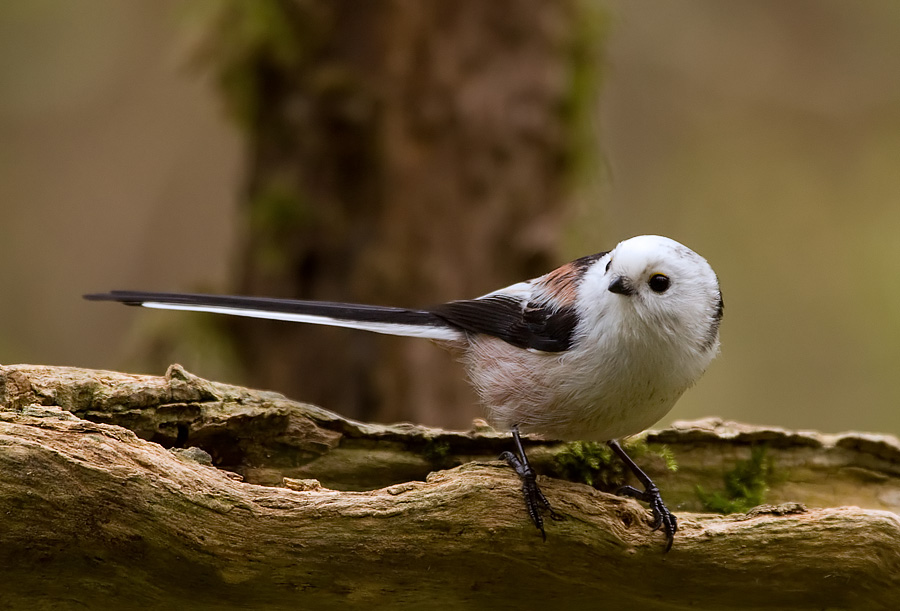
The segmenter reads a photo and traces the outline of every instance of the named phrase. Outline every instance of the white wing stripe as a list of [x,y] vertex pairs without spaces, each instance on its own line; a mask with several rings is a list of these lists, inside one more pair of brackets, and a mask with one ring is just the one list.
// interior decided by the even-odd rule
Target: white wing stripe
[[384,334],[453,341],[464,339],[463,332],[447,327],[432,326],[382,322],[364,322],[340,319],[324,316],[308,314],[274,312],[262,310],[212,306],[177,304],[147,301],[140,304],[144,307],[158,309],[214,313],[264,319],[307,323],[364,330]]

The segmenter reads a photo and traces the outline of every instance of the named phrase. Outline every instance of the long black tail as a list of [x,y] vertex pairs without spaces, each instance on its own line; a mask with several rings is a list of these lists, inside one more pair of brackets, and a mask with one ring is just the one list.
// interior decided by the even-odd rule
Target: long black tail
[[113,291],[105,293],[83,295],[85,299],[99,301],[113,301],[135,306],[164,309],[206,312],[275,320],[301,322],[358,329],[387,334],[445,340],[457,340],[463,337],[462,331],[429,311],[390,307],[327,302],[216,295],[127,291]]

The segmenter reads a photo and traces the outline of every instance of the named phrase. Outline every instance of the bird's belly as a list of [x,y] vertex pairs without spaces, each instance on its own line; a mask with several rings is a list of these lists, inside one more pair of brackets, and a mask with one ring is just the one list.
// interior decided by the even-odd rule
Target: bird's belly
[[654,425],[670,411],[682,393],[678,392],[642,397],[631,397],[630,400],[604,398],[584,407],[582,411],[585,415],[581,423],[558,432],[561,438],[602,441],[621,438],[634,435]]
[[493,342],[487,342],[469,361],[469,374],[489,412],[489,418],[494,426],[504,429],[518,424],[523,432],[531,432],[555,439],[604,441],[634,435],[651,426],[668,413],[690,383],[682,383],[651,367],[615,368],[619,375],[609,376],[610,367],[604,363],[575,363],[564,355],[519,351],[516,358],[511,360],[508,351],[502,354],[492,354]]
[[652,426],[670,411],[683,391],[679,390],[661,391],[657,389],[640,392],[630,389],[626,392],[580,396],[561,396],[543,405],[520,403],[518,409],[506,410],[505,420],[516,419],[524,431],[529,431],[553,438],[569,440],[588,440],[603,441],[625,437],[636,434]]

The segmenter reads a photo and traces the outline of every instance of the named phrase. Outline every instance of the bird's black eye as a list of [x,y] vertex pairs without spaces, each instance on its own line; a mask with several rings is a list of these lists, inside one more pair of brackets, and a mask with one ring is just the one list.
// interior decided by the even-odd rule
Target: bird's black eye
[[611,258],[610,261],[609,259],[605,268],[605,271],[608,272],[609,272],[611,265]]
[[665,292],[670,287],[670,279],[666,275],[657,273],[651,276],[648,283],[650,287],[654,292],[661,293]]

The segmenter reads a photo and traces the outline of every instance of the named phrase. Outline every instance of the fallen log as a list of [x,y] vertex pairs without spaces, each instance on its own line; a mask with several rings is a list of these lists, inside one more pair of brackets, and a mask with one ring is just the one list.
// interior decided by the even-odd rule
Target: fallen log
[[[900,518],[884,508],[808,507],[794,501],[726,516],[677,511],[680,527],[672,552],[663,555],[663,535],[650,529],[648,512],[634,501],[607,494],[584,484],[544,477],[541,486],[565,520],[551,523],[544,543],[524,514],[517,477],[494,458],[506,446],[507,437],[482,426],[461,433],[408,425],[361,424],[281,396],[204,381],[175,366],[163,377],[51,367],[0,366],[0,530],[0,607],[41,609],[84,608],[300,609],[559,608],[620,605],[640,609],[892,608],[900,603]],[[737,455],[764,437],[776,462],[785,459],[784,472],[832,471],[878,491],[857,495],[888,507],[897,484],[897,442],[887,437],[795,433],[708,421],[657,432],[675,454],[681,470],[665,477],[675,481],[699,470],[696,456]],[[549,468],[564,445],[531,439],[533,450]],[[802,491],[801,481],[778,489]]]

